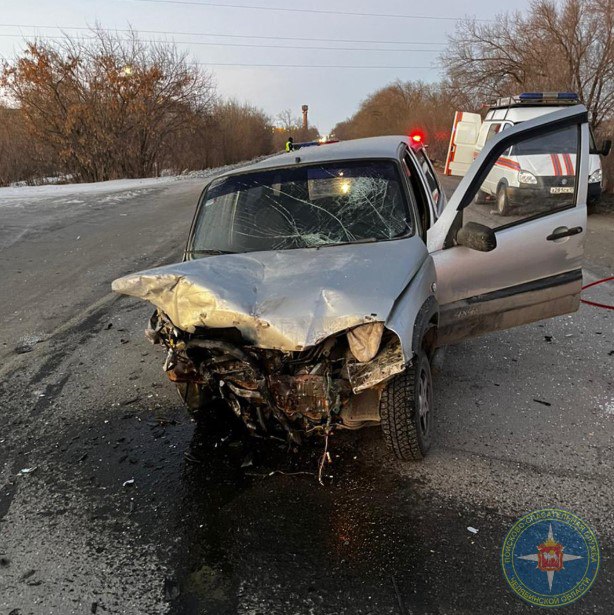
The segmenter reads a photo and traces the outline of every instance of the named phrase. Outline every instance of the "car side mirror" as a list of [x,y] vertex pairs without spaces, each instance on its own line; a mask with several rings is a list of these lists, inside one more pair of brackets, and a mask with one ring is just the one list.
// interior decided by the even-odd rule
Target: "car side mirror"
[[603,141],[600,153],[604,157],[609,155],[612,145],[612,140],[608,139],[607,139]]
[[487,226],[474,222],[468,222],[461,227],[457,233],[456,240],[457,244],[474,250],[486,252],[494,250],[497,246],[496,237],[494,230]]

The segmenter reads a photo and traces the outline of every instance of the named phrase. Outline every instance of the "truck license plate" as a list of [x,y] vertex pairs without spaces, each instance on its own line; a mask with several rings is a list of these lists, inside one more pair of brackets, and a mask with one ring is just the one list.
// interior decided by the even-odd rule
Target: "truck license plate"
[[574,191],[574,187],[551,187],[550,189],[550,193],[553,194],[573,193]]

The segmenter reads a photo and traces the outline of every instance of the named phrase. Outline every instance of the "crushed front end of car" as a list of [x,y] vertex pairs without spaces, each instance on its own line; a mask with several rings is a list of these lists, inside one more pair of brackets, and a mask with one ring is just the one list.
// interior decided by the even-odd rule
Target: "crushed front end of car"
[[[296,444],[314,433],[327,437],[336,428],[352,429],[379,422],[394,397],[400,411],[386,414],[388,422],[405,420],[407,404],[389,386],[410,364],[417,351],[412,342],[422,307],[434,289],[435,271],[424,242],[418,233],[406,195],[397,159],[358,160],[265,168],[255,165],[251,170],[216,178],[201,195],[184,254],[184,262],[130,274],[113,282],[114,291],[150,302],[157,308],[147,336],[166,347],[165,370],[196,417],[211,415],[223,400],[255,436],[266,435]],[[409,433],[409,429],[387,429],[382,420],[383,433]],[[404,392],[415,391],[415,383],[400,385]],[[396,156],[399,144],[394,142],[392,152]],[[417,338],[423,336],[421,320]]]
[[166,347],[164,369],[170,380],[176,384],[182,397],[195,416],[207,411],[207,405],[216,400],[222,400],[243,422],[252,435],[277,438],[297,443],[314,434],[327,435],[335,428],[353,429],[377,423],[379,419],[378,406],[380,389],[390,378],[404,369],[405,362],[399,338],[381,322],[367,323],[344,332],[339,332],[312,346],[299,351],[285,351],[260,348],[249,343],[236,328],[196,328],[192,334],[178,329],[160,309],[152,317],[146,335],[154,343]]

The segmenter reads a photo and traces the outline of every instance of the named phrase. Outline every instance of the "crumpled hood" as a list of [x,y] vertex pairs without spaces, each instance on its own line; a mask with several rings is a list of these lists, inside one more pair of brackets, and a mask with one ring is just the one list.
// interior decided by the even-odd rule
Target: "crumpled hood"
[[332,334],[367,322],[386,321],[397,298],[415,274],[427,255],[426,247],[417,236],[400,240],[309,249],[261,252],[212,256],[135,273],[115,280],[112,285],[113,291],[147,300],[163,311],[178,328],[192,333],[196,327],[236,327],[249,342],[263,348],[296,351],[315,344]]

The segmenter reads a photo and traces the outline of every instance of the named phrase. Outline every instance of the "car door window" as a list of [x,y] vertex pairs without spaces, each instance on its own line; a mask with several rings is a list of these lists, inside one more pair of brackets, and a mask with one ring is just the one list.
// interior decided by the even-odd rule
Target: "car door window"
[[407,150],[403,157],[403,165],[408,181],[408,188],[414,198],[420,222],[422,238],[426,241],[426,233],[431,224],[431,219],[429,197],[426,192],[425,187],[418,175],[419,171],[416,167],[409,152]]
[[438,203],[440,192],[440,188],[432,168],[424,152],[421,149],[413,151],[423,172],[427,182],[434,203]]
[[577,182],[577,162],[579,143],[579,132],[577,126],[566,126],[552,131],[542,136],[521,140],[503,153],[494,163],[472,202],[463,211],[463,223],[472,221],[494,228],[514,225],[531,218],[549,214],[575,205],[575,193]]
[[502,124],[500,123],[494,123],[489,126],[485,142],[487,142],[493,138],[501,129]]

